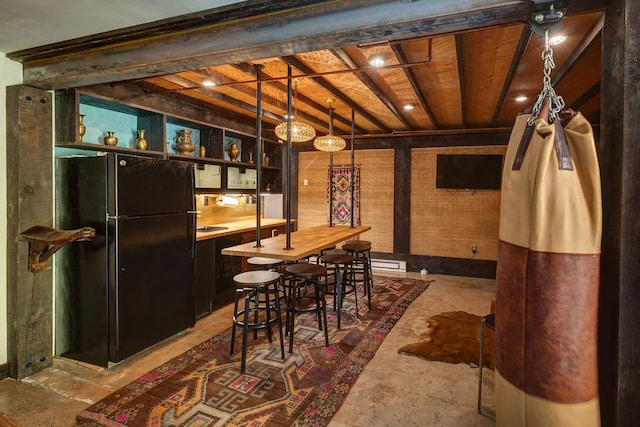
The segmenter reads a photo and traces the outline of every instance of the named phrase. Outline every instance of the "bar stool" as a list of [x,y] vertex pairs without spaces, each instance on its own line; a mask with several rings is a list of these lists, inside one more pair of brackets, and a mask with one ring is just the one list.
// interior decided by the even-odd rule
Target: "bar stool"
[[373,277],[370,259],[371,243],[367,241],[352,240],[354,241],[349,241],[342,246],[342,250],[343,250],[354,257],[352,272],[348,280],[354,284],[361,283],[363,284],[364,294],[367,298],[368,308],[371,309],[371,291],[373,284]]
[[[249,271],[267,270],[276,271],[282,275],[284,271],[285,264],[284,260],[275,258],[261,257],[251,257],[246,260]],[[284,289],[279,288],[279,295],[282,302],[285,302],[285,298]],[[255,330],[254,335],[255,337]]]
[[281,259],[262,257],[252,257],[247,259],[247,263],[249,267],[249,269],[253,271],[258,270],[269,270],[273,269],[278,270],[282,264],[285,262]]
[[[326,267],[312,263],[298,263],[289,265],[285,269],[288,275],[285,285],[287,291],[286,318],[286,331],[289,335],[289,353],[293,352],[295,317],[298,313],[314,312],[318,322],[319,331],[324,331],[325,341],[325,347],[329,346],[325,295],[324,288],[319,281],[319,277],[326,275]],[[307,290],[311,285],[313,288],[313,296],[308,295]],[[304,306],[303,301],[311,301],[310,305]]]
[[479,361],[478,365],[479,369],[479,375],[478,398],[477,410],[478,414],[485,415],[495,419],[495,410],[482,405],[482,390],[484,353],[484,336],[485,326],[492,330],[495,330],[495,312],[481,317],[480,338],[480,344]]
[[[232,356],[234,349],[236,327],[242,327],[242,339],[241,374],[245,373],[246,362],[247,341],[249,330],[267,329],[267,334],[270,344],[272,341],[272,334],[271,327],[274,323],[278,325],[282,358],[285,358],[281,316],[280,301],[278,297],[278,284],[281,277],[279,273],[271,271],[250,271],[235,275],[233,279],[236,285],[230,353]],[[239,310],[239,301],[242,296],[244,300],[244,308]],[[250,313],[254,313],[254,319],[250,320]]]
[[315,257],[316,264],[320,264],[321,257],[324,256],[327,251],[330,251],[336,249],[336,245],[332,245],[322,249],[317,253],[310,255],[313,257]]
[[[342,301],[343,297],[352,292],[354,293],[357,314],[358,313],[357,294],[354,286],[350,289],[346,289],[346,283],[343,279],[343,276],[346,276],[352,267],[354,258],[350,255],[346,254],[326,254],[321,257],[321,262],[327,266],[327,273],[325,276],[325,293],[334,295],[334,308],[337,313],[337,328],[341,329],[341,317]],[[334,288],[333,292],[328,290],[329,284],[328,277],[333,275],[334,281]],[[342,269],[344,274],[340,273]]]

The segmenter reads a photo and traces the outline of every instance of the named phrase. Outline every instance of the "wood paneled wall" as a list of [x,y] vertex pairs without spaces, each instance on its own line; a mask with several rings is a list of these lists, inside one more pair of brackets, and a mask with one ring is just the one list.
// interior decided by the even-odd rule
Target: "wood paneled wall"
[[[485,260],[496,260],[497,256],[500,201],[500,190],[464,190],[436,189],[436,154],[504,154],[507,146],[482,146],[484,147],[426,148],[415,148],[411,150],[411,196],[410,219],[411,238],[410,253],[416,255],[425,255],[458,258],[471,258]],[[472,245],[478,246],[475,257],[471,250]]]
[[[381,150],[356,150],[355,155],[355,163],[361,166],[361,221],[363,225],[370,225],[373,229],[361,235],[362,239],[372,241],[372,251],[389,253],[393,253],[394,199],[394,149],[383,149]],[[328,180],[329,154],[324,152],[310,151],[298,153],[298,174],[297,178],[298,192],[298,230],[328,223],[327,192]],[[351,152],[346,150],[334,154],[333,166],[351,165]],[[308,180],[308,185],[304,185],[304,179]]]

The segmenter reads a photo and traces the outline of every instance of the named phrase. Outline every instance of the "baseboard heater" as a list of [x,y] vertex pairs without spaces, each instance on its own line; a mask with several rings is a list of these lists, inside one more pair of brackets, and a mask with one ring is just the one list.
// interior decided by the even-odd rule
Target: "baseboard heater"
[[[406,272],[406,261],[393,260],[379,259],[371,259],[371,266],[373,270],[393,271],[402,272]],[[309,262],[317,263],[317,258],[315,257],[309,257]]]
[[371,259],[371,266],[373,270],[394,271],[402,272],[406,272],[406,261],[393,260],[379,259]]

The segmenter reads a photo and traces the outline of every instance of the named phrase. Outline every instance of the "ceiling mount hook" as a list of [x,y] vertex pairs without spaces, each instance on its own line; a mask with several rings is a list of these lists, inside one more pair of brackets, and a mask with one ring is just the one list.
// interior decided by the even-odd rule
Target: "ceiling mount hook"
[[552,32],[562,26],[562,21],[566,14],[566,8],[563,7],[563,2],[543,0],[532,0],[534,7],[531,16],[531,23],[532,29],[538,36],[543,37],[547,31]]

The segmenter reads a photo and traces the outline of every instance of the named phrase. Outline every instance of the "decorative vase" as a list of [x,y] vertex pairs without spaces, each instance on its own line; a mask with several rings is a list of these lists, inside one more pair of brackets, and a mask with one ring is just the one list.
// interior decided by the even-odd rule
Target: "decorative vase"
[[201,145],[199,150],[200,154],[200,157],[206,157],[206,147],[203,145]]
[[270,162],[269,156],[265,153],[263,153],[263,165],[261,166],[269,166],[269,160]]
[[231,161],[233,162],[237,161],[238,156],[240,155],[240,151],[237,147],[237,143],[232,143],[230,147],[227,152]]
[[83,122],[85,115],[79,115],[79,131],[80,141],[81,143],[84,135],[85,135],[86,131],[86,127]]
[[107,135],[108,136],[104,137],[104,144],[110,146],[116,146],[118,142],[118,138],[114,136],[115,131],[107,131]]
[[250,151],[249,154],[249,163],[253,164],[254,163],[253,156],[253,151]]
[[138,135],[138,137],[136,140],[136,148],[142,150],[146,150],[148,147],[148,143],[146,139],[145,138],[145,130],[141,130],[143,129],[137,131]]
[[180,130],[179,135],[177,139],[176,150],[181,154],[189,154],[193,152],[197,147],[192,143],[191,139],[191,135],[192,131],[190,130]]

